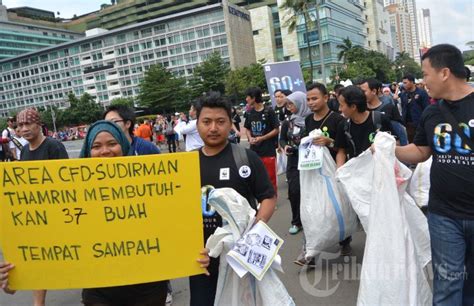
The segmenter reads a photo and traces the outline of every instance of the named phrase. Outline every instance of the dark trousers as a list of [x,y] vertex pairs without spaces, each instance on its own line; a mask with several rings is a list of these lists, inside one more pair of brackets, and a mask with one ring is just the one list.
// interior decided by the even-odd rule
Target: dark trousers
[[190,294],[191,298],[190,302],[190,306],[213,306],[215,298],[217,286],[219,269],[219,258],[211,258],[210,264],[208,270],[211,276],[207,276],[203,274],[189,277],[190,287]]
[[171,134],[173,135],[166,135],[167,141],[168,146],[170,154],[172,152],[176,152],[176,147],[175,134]]
[[287,173],[286,173],[288,184],[288,196],[291,206],[292,216],[291,225],[302,226],[300,216],[300,190],[299,169],[287,168]]
[[431,239],[432,263],[434,273],[433,286],[433,305],[438,306],[446,306],[457,305],[470,306],[474,305],[474,220],[462,219],[454,219],[429,212],[428,217],[429,230]]

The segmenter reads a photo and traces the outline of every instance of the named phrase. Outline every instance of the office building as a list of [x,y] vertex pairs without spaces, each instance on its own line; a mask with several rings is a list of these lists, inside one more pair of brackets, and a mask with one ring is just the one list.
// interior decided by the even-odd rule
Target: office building
[[5,117],[9,112],[31,106],[52,105],[64,108],[67,104],[67,93],[72,92],[78,96],[86,92],[95,97],[98,103],[108,105],[112,99],[120,97],[133,97],[139,93],[139,82],[144,78],[144,74],[151,65],[162,65],[178,76],[187,77],[192,75],[193,68],[209,57],[214,52],[219,52],[232,69],[256,62],[249,11],[225,2],[201,7],[136,24],[29,53],[13,58],[0,60],[0,116]]

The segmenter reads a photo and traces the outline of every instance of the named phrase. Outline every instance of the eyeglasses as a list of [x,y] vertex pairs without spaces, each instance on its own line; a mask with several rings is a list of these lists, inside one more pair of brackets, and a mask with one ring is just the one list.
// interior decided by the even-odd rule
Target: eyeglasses
[[123,118],[122,120],[120,119],[116,119],[118,120],[111,120],[115,123],[118,124],[120,122],[124,122]]

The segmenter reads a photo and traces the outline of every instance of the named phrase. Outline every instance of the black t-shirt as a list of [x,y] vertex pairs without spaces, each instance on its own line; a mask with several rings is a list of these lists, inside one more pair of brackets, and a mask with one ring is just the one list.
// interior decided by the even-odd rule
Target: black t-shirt
[[[431,185],[429,195],[429,210],[434,213],[453,218],[474,220],[474,148],[467,149],[462,140],[444,118],[438,105],[429,105],[424,111],[413,142],[418,146],[428,146],[432,149],[433,159],[430,175]],[[474,92],[460,100],[446,104],[464,131],[465,135],[474,141]]]
[[290,118],[291,116],[291,112],[285,107],[287,106],[283,106],[281,107],[275,106],[274,110],[277,116],[279,121],[281,122],[286,120]]
[[[276,194],[263,164],[259,157],[252,150],[246,150],[248,158],[250,170],[250,176],[247,178],[242,178],[239,174],[232,152],[231,144],[228,144],[221,152],[214,156],[207,156],[202,153],[202,148],[199,152],[200,160],[200,173],[202,186],[210,185],[216,188],[222,188],[227,187],[232,188],[248,200],[250,204],[252,198],[251,194],[259,202],[272,197]],[[203,212],[204,231],[205,241],[212,235],[217,227],[222,226],[222,218],[216,213],[210,217],[208,212]]]
[[[357,156],[370,147],[374,140],[376,132],[376,128],[373,122],[372,117],[372,111],[368,116],[367,120],[360,124],[355,123],[351,120],[350,125],[349,133],[351,134],[355,147],[355,153],[352,145],[346,137],[344,127],[347,121],[347,119],[341,121],[338,126],[336,135],[335,148],[344,148],[349,158],[350,159]],[[387,115],[381,113],[381,126],[380,131],[384,131],[389,132],[394,135],[391,125],[390,120]]]
[[286,120],[282,122],[280,134],[280,145],[283,149],[287,145],[292,147],[293,149],[287,157],[287,170],[298,170],[298,147],[305,133],[305,127],[296,125],[293,121]]
[[399,111],[397,107],[392,103],[382,103],[382,104],[375,108],[368,108],[369,111],[378,111],[384,113],[388,116],[390,120],[396,121],[401,123],[402,119]]
[[[337,130],[339,123],[345,118],[337,112],[330,110],[325,117],[318,121],[314,120],[314,116],[315,115],[311,114],[305,118],[305,122],[306,130],[305,136],[308,136],[310,132],[316,129],[321,129],[325,137],[328,137],[332,139],[336,140]],[[329,148],[331,154],[335,161],[337,152],[333,148]]]
[[21,152],[21,161],[42,160],[67,159],[68,159],[68,154],[63,144],[56,140],[49,137],[46,137],[39,147],[32,151],[29,148],[29,144],[24,146]]
[[[245,121],[244,127],[250,131],[252,137],[257,137],[265,135],[278,128],[279,126],[279,122],[277,117],[272,108],[267,108],[261,111],[257,111],[253,109],[249,112],[247,117]],[[261,157],[276,157],[276,146],[278,138],[278,134],[274,137],[261,142],[255,145],[251,145],[250,149],[254,151]]]

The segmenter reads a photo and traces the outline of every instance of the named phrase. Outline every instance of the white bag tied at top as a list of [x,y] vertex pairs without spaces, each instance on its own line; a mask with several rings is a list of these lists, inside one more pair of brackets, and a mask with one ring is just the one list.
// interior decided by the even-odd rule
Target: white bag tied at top
[[252,209],[245,198],[231,188],[222,188],[213,190],[209,193],[208,204],[220,214],[223,220],[223,224],[222,228],[218,228],[212,236],[207,240],[206,247],[210,249],[210,256],[216,258],[220,256],[220,260],[219,273],[216,296],[214,306],[291,306],[296,305],[289,295],[283,284],[279,279],[274,269],[278,269],[281,262],[280,258],[276,259],[263,277],[261,281],[257,281],[254,276],[248,273],[241,278],[237,275],[227,262],[225,255],[232,249],[234,245],[253,224],[255,219],[255,210]]
[[405,190],[411,171],[395,159],[395,139],[387,133],[377,133],[375,140],[375,152],[373,156],[369,149],[357,157],[352,159],[337,171],[336,176],[342,183],[347,191],[350,200],[363,223],[367,236],[362,267],[357,305],[431,305],[432,301],[431,290],[423,270],[430,259],[429,239],[427,221]]
[[416,204],[420,207],[427,206],[428,204],[430,184],[430,172],[432,161],[432,157],[424,162],[418,164],[411,178],[408,188],[408,192],[410,195],[415,200]]
[[[349,202],[343,190],[335,180],[336,165],[328,149],[324,147],[312,145],[322,152],[322,167],[317,169],[305,170],[300,170],[301,201],[300,208],[300,216],[305,233],[306,243],[306,258],[309,259],[314,257],[321,252],[330,249],[358,230],[358,223],[357,216]],[[316,130],[311,132],[309,136],[302,139],[301,144],[312,143],[313,139],[322,134],[320,130]]]

